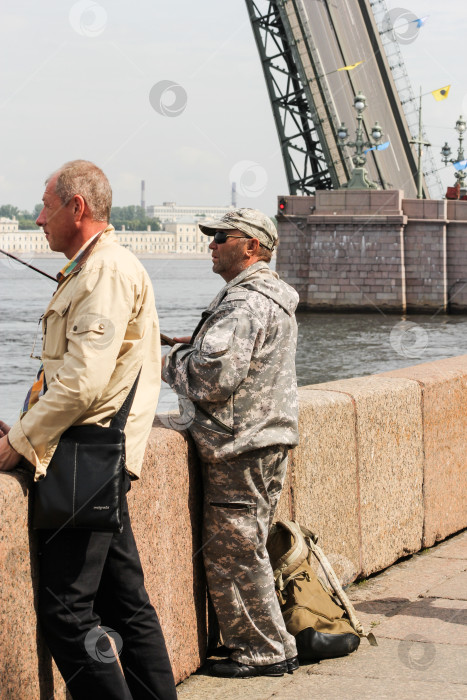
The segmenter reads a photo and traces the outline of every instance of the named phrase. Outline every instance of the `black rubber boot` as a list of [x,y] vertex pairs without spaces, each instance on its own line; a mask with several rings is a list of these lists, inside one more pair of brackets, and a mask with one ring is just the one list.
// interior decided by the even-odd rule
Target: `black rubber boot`
[[229,678],[244,678],[262,676],[280,677],[288,672],[288,666],[286,661],[282,661],[274,664],[266,665],[248,665],[239,663],[229,658],[228,660],[214,663],[210,670],[211,675],[218,677]]
[[287,672],[292,675],[294,671],[298,670],[300,663],[299,665],[299,660],[298,656],[296,656],[286,660],[287,668]]

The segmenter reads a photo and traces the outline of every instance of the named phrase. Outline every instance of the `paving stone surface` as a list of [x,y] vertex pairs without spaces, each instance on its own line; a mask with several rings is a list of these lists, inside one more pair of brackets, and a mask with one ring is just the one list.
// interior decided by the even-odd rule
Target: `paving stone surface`
[[279,678],[261,678],[226,680],[210,677],[205,668],[188,679],[178,687],[179,699],[184,700],[464,700],[467,696],[467,536],[466,531],[446,542],[391,567],[381,574],[349,588],[348,592],[356,607],[360,618],[367,628],[372,628],[378,640],[378,647],[372,647],[363,639],[358,651],[348,657],[302,666],[296,673]]
[[378,648],[370,647],[363,639],[359,651],[343,659],[328,660],[306,667],[307,672],[312,675],[340,676],[345,677],[354,675],[363,678],[376,678],[397,681],[432,682],[441,683],[448,678],[450,683],[467,685],[467,656],[465,647],[461,645],[436,644],[423,639],[420,635],[413,634],[402,640],[387,639],[378,637]]
[[[293,684],[270,695],[268,700],[429,700],[465,700],[465,686],[456,686],[452,684],[427,682],[392,680],[373,678],[368,679],[352,676],[346,678],[340,677],[306,678],[302,676]],[[222,695],[212,697],[221,699]]]
[[422,594],[422,597],[432,598],[433,597],[467,601],[467,560],[466,563],[466,570],[440,584],[429,589],[426,593]]
[[467,560],[467,532],[464,533],[448,540],[440,544],[431,550],[434,557],[451,558],[457,558]]
[[449,644],[453,643],[467,645],[467,601],[452,600],[437,598],[435,599],[421,599],[402,608],[390,619],[385,621],[378,627],[377,635],[391,638],[403,639],[413,634],[419,634],[431,642]]
[[353,586],[350,591],[350,595],[362,623],[367,626],[379,625],[387,619],[395,615],[406,606],[439,585],[444,585],[455,576],[464,571],[467,566],[467,560],[453,559],[440,559],[425,553],[411,558],[388,569],[383,573],[368,580],[362,585]]

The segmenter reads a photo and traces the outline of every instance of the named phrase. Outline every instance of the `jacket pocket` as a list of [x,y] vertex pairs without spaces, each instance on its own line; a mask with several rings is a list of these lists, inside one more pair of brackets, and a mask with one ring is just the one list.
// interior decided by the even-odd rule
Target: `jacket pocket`
[[74,340],[82,346],[83,352],[87,349],[96,350],[102,350],[110,346],[114,339],[115,335],[115,327],[111,319],[99,315],[94,313],[88,313],[81,316],[72,322],[74,323],[69,330],[69,336],[70,340]]
[[226,318],[220,320],[207,331],[202,339],[200,350],[201,354],[211,358],[223,357],[232,346],[238,319],[236,318]]
[[66,335],[67,319],[67,314],[71,304],[71,300],[58,298],[50,304],[43,318],[43,355],[45,358],[56,359],[62,358],[67,350],[67,339]]

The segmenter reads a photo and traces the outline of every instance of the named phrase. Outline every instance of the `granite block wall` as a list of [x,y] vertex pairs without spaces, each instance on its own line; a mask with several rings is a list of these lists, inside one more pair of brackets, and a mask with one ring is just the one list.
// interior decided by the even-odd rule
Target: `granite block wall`
[[449,310],[454,313],[458,312],[463,313],[467,308],[467,201],[447,201],[447,217],[449,222],[447,233],[447,260],[448,294]]
[[[0,663],[0,699],[27,698],[41,698],[41,691],[49,697],[53,696],[54,687],[50,656],[39,636],[35,611],[35,601],[34,586],[37,579],[37,564],[34,535],[28,531],[28,493],[30,478],[26,475],[17,471],[13,474],[0,474],[0,648],[2,652]],[[41,678],[39,682],[39,667]]]
[[404,234],[405,241],[406,271],[407,305],[408,310],[429,310],[435,308],[441,308],[447,304],[447,269],[445,269],[445,250],[447,242],[447,200],[403,200],[403,207],[408,219]]
[[[128,498],[133,527],[145,574],[145,582],[151,601],[156,609],[163,629],[176,680],[184,679],[198,668],[204,656],[206,647],[206,600],[200,536],[201,504],[199,469],[192,445],[184,435],[157,422],[150,435],[145,456],[144,479],[133,483]],[[31,479],[26,473],[16,473],[0,475],[0,565],[1,578],[0,599],[0,700],[66,700],[65,685],[42,639],[36,620],[34,595],[37,573],[37,556],[34,532],[28,531],[28,508]]]
[[402,304],[401,279],[400,232],[404,217],[375,215],[370,219],[356,215],[340,215],[326,216],[315,215],[309,218],[307,229],[309,244],[309,260],[308,283],[316,286],[312,292],[308,286],[308,302],[311,298],[315,309],[327,309],[331,304],[337,311],[356,307],[372,309],[376,304],[382,309]]
[[[300,388],[300,444],[290,455],[289,471],[278,509],[278,517],[295,518],[314,531],[344,583],[387,567],[401,556],[416,551],[467,527],[467,355],[381,374]],[[197,669],[204,657],[206,641],[206,603],[200,540],[201,501],[199,463],[188,436],[168,428],[168,420],[153,427],[146,451],[143,479],[133,485],[129,498],[135,533],[145,571],[147,588],[161,620],[178,682]],[[37,627],[34,595],[37,572],[35,537],[28,529],[29,477],[19,471],[9,474],[0,473],[0,601],[0,700],[29,700],[66,697],[65,686],[55,668]]]
[[428,365],[423,364],[385,373],[379,376],[399,380],[403,378],[419,384],[422,399],[423,443],[424,456],[423,479],[423,520],[422,545],[427,548],[452,533],[466,527],[467,521],[467,356],[437,361]]
[[[318,535],[320,543],[343,582],[353,581],[361,569],[361,561],[359,505],[358,452],[355,428],[355,409],[351,397],[341,392],[326,391],[318,385],[300,388],[300,413],[299,420],[300,444],[290,455],[287,489],[284,489],[280,502],[277,516],[295,519]],[[289,505],[289,516],[281,510],[282,505]]]
[[[350,542],[353,532],[349,531],[347,523],[358,526],[358,550],[347,549],[359,575],[367,575],[384,568],[402,556],[419,550],[421,546],[423,517],[423,500],[422,496],[423,466],[421,392],[416,383],[403,379],[398,381],[386,379],[382,376],[356,378],[315,385],[307,388],[307,392],[317,391],[327,406],[338,396],[345,400],[352,413],[352,430],[348,432],[348,424],[340,419],[334,407],[324,434],[328,445],[331,434],[339,447],[332,458],[321,464],[320,474],[329,489],[329,477],[335,479],[337,475],[347,474],[350,467],[355,474],[345,488],[337,492],[335,517],[321,510],[320,527],[327,530],[334,548],[339,538],[337,528],[346,527],[347,536],[341,542]],[[353,491],[357,494],[356,517],[350,518],[346,510],[346,501],[354,502]],[[329,508],[329,500],[324,491],[320,494],[322,507]],[[313,503],[317,497],[315,486],[320,481],[313,479]],[[303,480],[303,473],[311,477],[309,469],[298,469]],[[334,464],[330,474],[329,464]],[[348,557],[347,552],[338,551]]]
[[298,290],[302,309],[333,311],[379,309],[387,311],[467,311],[467,201],[413,200],[403,199],[401,190],[318,191],[314,197],[287,197],[285,214],[278,214],[279,244],[276,268],[282,278]]

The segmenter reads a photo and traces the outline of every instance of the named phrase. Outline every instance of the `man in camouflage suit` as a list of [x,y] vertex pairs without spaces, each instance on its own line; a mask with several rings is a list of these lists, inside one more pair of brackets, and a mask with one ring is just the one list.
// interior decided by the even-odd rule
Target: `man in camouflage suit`
[[295,367],[297,327],[294,314],[298,300],[298,294],[267,266],[278,239],[274,223],[261,212],[251,209],[238,209],[211,223],[200,225],[202,232],[213,237],[209,247],[212,252],[213,268],[227,283],[203,314],[193,336],[174,346],[166,359],[162,377],[179,394],[182,412],[194,418],[189,426],[203,464],[205,496],[204,508],[203,549],[208,585],[224,643],[231,653],[230,660],[213,664],[211,673],[222,677],[280,676],[299,667],[294,637],[287,632],[274,589],[273,574],[266,549],[266,540],[285,478],[288,449],[298,443],[297,417],[298,407]]

